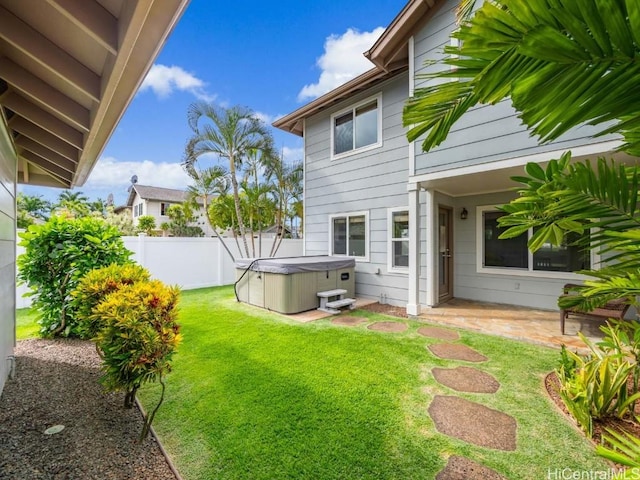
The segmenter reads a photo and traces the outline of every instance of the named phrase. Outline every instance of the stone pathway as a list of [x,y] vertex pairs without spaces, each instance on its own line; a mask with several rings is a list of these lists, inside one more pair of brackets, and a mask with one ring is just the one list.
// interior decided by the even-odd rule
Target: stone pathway
[[[438,431],[443,434],[483,447],[506,451],[516,450],[517,432],[517,421],[511,416],[473,401],[454,396],[436,395],[429,406],[428,411]],[[431,372],[439,383],[456,391],[474,393],[493,394],[498,391],[500,384],[493,376],[476,368],[461,366],[454,368],[446,368],[434,367]],[[450,330],[437,327],[421,327],[419,334],[443,340],[445,342],[428,345],[428,350],[439,358],[450,360],[480,363],[488,361],[488,357],[463,344],[453,343],[459,339],[459,334]],[[440,480],[457,479],[477,480],[484,479],[500,479],[504,478],[496,472],[467,458],[451,456],[447,465],[436,478]]]
[[[427,410],[437,429],[442,434],[482,447],[505,451],[514,451],[517,447],[517,421],[511,416],[473,401],[453,395],[435,395]],[[500,389],[500,383],[492,375],[477,368],[466,366],[457,366],[453,368],[433,367],[432,372],[437,382],[446,387],[458,392],[492,395]],[[422,336],[441,340],[441,342],[427,345],[427,349],[434,355],[445,360],[470,362],[479,364],[490,360],[487,356],[461,343],[456,343],[460,338],[459,332],[446,328],[431,326],[418,327],[417,333]],[[462,456],[450,456],[446,467],[437,475],[436,480],[505,480],[505,478],[493,470]],[[404,322],[396,321],[373,322],[366,327],[376,331],[396,333],[406,331],[409,326]],[[332,319],[335,325],[354,326],[364,323],[369,319],[358,317],[343,316]]]

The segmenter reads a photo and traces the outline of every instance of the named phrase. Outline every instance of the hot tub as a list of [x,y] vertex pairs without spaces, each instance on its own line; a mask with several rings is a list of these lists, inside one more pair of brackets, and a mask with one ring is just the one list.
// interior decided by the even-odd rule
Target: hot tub
[[346,297],[353,297],[355,293],[355,259],[348,257],[320,256],[256,259],[237,259],[236,264],[236,293],[239,301],[281,313],[290,314],[315,309],[319,306],[318,292],[336,289],[347,290]]

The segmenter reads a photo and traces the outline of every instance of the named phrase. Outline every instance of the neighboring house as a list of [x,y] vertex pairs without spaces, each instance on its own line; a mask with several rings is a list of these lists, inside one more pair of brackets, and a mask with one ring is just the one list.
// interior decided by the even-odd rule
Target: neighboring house
[[13,349],[15,344],[16,222],[16,183],[70,188],[84,183],[170,32],[188,4],[188,0],[152,0],[137,2],[122,0],[84,0],[80,2],[54,0],[45,2],[32,2],[0,0],[0,336],[0,393],[13,365]]
[[588,126],[574,129],[555,142],[541,146],[529,134],[507,100],[495,106],[480,106],[467,113],[454,127],[445,143],[428,153],[421,152],[420,141],[408,143],[401,113],[406,100],[425,80],[418,77],[435,67],[425,67],[425,61],[441,59],[455,25],[455,10],[460,0],[436,1],[410,0],[366,54],[374,68],[275,122],[273,126],[304,137],[304,249],[305,255],[348,255],[356,257],[356,294],[407,308],[408,314],[417,315],[424,308],[436,306],[454,297],[532,307],[554,309],[563,284],[580,278],[571,271],[595,265],[598,260],[593,254],[583,255],[572,247],[545,246],[533,255],[527,249],[526,236],[513,240],[498,240],[497,207],[515,197],[511,175],[521,175],[526,162],[544,163],[571,148],[576,159],[609,155],[622,143],[615,137],[588,138],[594,130]]
[[[170,221],[169,217],[166,213],[167,209],[172,205],[178,205],[188,201],[188,196],[186,191],[182,190],[148,186],[136,184],[132,184],[129,193],[127,204],[131,211],[134,225],[138,225],[138,217],[145,215],[154,217],[156,222],[156,228],[160,229],[161,224]],[[202,201],[198,200],[199,208],[193,211],[196,221],[189,226],[199,226],[207,237],[213,236],[214,232],[207,220]]]

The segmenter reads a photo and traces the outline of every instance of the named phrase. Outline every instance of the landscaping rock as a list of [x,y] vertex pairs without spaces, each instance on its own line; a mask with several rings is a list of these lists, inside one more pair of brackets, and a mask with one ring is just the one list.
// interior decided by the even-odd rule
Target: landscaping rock
[[459,360],[478,363],[487,361],[489,359],[480,353],[465,345],[460,344],[442,343],[434,344],[426,346],[434,355],[444,359],[455,360]]
[[334,324],[344,326],[356,326],[369,321],[369,318],[350,316],[340,316],[330,320]]
[[440,433],[483,447],[507,451],[515,451],[516,445],[517,421],[512,417],[504,413],[474,402],[454,396],[446,396],[436,395],[429,407],[428,411],[435,424],[436,428]]
[[409,327],[405,323],[388,321],[390,322],[377,322],[370,325],[367,328],[371,330],[392,333],[396,333],[405,331]]
[[436,480],[506,480],[506,478],[489,468],[479,464],[467,458],[459,456],[450,456],[446,468],[437,474]]
[[472,367],[467,367],[461,366],[453,369],[441,368],[436,367],[431,370],[436,380],[440,383],[459,392],[482,393],[494,393],[499,389],[500,385],[498,381],[491,375]]
[[454,341],[459,340],[460,337],[457,331],[439,327],[426,326],[424,327],[420,327],[417,331],[417,333],[424,336],[447,341]]

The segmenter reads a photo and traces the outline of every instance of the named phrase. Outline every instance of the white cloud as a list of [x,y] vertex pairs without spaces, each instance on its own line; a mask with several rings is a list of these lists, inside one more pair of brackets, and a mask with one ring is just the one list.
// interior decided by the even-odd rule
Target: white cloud
[[205,89],[206,83],[202,80],[178,66],[168,66],[160,64],[154,64],[149,71],[140,88],[140,92],[150,89],[160,98],[167,98],[176,90],[189,92],[199,99],[206,101],[212,101],[217,97],[207,93]]
[[304,86],[298,95],[298,100],[303,101],[316,98],[345,83],[360,74],[372,68],[373,64],[363,55],[375,42],[384,31],[384,27],[378,27],[370,32],[360,32],[355,29],[349,29],[342,35],[331,35],[326,39],[324,47],[324,54],[316,61],[316,65],[322,70],[318,82]]
[[276,118],[280,118],[278,116],[256,111],[255,113],[254,111],[254,116],[259,120],[263,122],[268,125],[270,125]]
[[303,160],[303,147],[297,148],[292,148],[286,146],[282,148],[282,154],[285,162],[288,163],[298,162]]
[[134,174],[138,176],[138,182],[143,185],[148,185],[167,188],[184,189],[192,182],[182,167],[180,163],[171,163],[165,162],[157,163],[149,160],[137,161],[119,161],[112,157],[103,157],[98,162],[87,180],[85,188],[110,189],[115,192],[126,190],[130,183],[130,179]]

